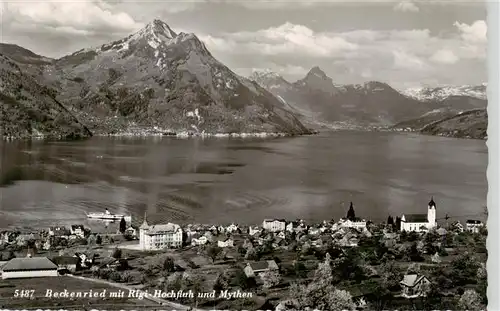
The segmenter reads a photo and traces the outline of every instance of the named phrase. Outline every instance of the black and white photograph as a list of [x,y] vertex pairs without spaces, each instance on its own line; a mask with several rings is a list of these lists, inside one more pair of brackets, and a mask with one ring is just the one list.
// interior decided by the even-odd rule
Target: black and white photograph
[[271,310],[275,311],[394,310],[487,310],[487,293],[488,147],[488,5],[485,1],[379,0],[350,1],[326,0],[198,0],[194,1],[84,0],[0,0],[0,263],[0,309],[16,310]]

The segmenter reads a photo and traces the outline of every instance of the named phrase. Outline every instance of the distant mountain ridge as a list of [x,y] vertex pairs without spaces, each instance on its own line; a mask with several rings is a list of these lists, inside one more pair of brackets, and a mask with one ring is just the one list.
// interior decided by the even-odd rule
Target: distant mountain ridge
[[298,114],[301,121],[311,127],[357,127],[387,127],[405,129],[416,131],[429,124],[455,116],[464,111],[486,108],[486,84],[475,86],[465,86],[410,89],[403,92],[397,90],[386,83],[376,81],[372,81],[361,84],[351,84],[343,85],[335,83],[323,70],[316,66],[311,69],[303,78],[295,82],[289,82],[278,74],[270,71],[260,72],[255,72],[249,77],[288,104]]
[[423,101],[432,101],[434,100],[441,101],[453,96],[462,96],[480,99],[487,100],[487,83],[483,83],[480,85],[473,85],[451,86],[430,87],[410,88],[403,91],[403,94],[410,97]]

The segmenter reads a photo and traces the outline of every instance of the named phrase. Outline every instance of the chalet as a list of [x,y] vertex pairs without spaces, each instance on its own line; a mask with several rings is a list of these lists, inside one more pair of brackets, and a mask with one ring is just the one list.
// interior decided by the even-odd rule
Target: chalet
[[259,276],[269,271],[275,271],[279,270],[278,266],[274,260],[269,260],[267,261],[262,261],[249,263],[245,266],[244,271],[247,277],[252,277]]
[[450,230],[454,231],[455,232],[464,232],[464,226],[458,221],[453,222],[450,226]]
[[278,238],[285,239],[286,237],[286,236],[285,232],[282,231],[280,232],[275,236]]
[[206,236],[202,236],[198,238],[192,238],[191,243],[192,246],[203,245],[204,245],[208,243],[208,238]]
[[479,233],[480,229],[485,226],[484,225],[480,220],[467,220],[466,223],[466,230],[470,232],[477,233]]
[[401,220],[401,230],[408,231],[423,232],[428,230],[437,226],[436,219],[436,205],[432,197],[431,200],[428,204],[428,209],[427,214],[410,214],[402,215]]
[[426,295],[428,288],[431,284],[427,277],[422,275],[414,274],[404,275],[403,280],[399,283],[402,289],[401,296],[408,299],[421,297]]
[[262,228],[269,231],[274,232],[284,231],[286,228],[286,221],[283,219],[265,219],[262,224]]
[[52,257],[52,262],[54,262],[58,267],[58,271],[65,270],[71,273],[74,273],[77,269],[80,263],[80,258],[75,256],[58,256],[53,258]]
[[58,266],[47,258],[45,257],[32,257],[30,258],[14,258],[9,261],[1,267],[2,279],[25,278],[43,277],[58,276]]
[[217,243],[218,247],[224,248],[229,247],[234,247],[234,242],[231,238],[225,237],[227,238],[219,239]]
[[71,235],[73,235],[79,238],[84,238],[84,226],[82,225],[71,225],[70,230]]
[[49,236],[54,237],[64,238],[68,238],[71,233],[71,231],[67,228],[63,226],[56,226],[54,227],[50,227],[49,230]]

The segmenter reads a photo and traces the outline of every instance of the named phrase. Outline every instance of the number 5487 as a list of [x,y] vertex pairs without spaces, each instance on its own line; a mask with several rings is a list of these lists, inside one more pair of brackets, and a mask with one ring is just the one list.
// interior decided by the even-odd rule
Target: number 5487
[[35,290],[18,290],[16,289],[14,293],[14,298],[33,298]]

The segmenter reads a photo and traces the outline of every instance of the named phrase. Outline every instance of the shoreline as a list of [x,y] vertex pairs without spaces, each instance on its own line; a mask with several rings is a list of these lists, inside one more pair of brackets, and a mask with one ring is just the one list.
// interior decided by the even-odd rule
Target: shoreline
[[315,135],[320,133],[320,131],[311,129],[310,132],[297,134],[293,133],[277,132],[267,132],[245,133],[195,133],[183,131],[183,132],[164,131],[158,132],[145,132],[135,131],[131,132],[107,133],[94,134],[91,136],[74,138],[70,139],[61,137],[38,135],[27,137],[2,137],[2,141],[14,141],[43,140],[66,141],[85,140],[94,137],[141,137],[145,138],[150,137],[164,137],[187,138],[201,137],[204,138],[263,138],[290,137],[294,137]]

